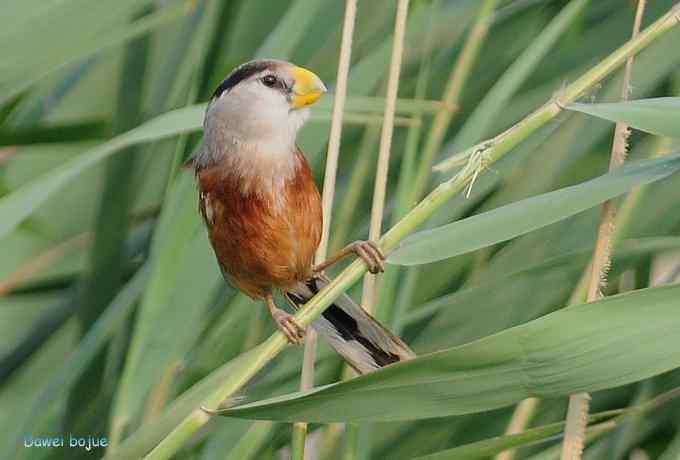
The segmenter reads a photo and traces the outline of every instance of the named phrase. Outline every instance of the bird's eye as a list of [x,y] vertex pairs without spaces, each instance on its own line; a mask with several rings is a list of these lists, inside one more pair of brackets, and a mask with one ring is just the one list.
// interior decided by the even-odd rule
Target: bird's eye
[[277,83],[277,78],[273,75],[267,75],[262,78],[262,82],[265,86],[270,87],[274,87]]

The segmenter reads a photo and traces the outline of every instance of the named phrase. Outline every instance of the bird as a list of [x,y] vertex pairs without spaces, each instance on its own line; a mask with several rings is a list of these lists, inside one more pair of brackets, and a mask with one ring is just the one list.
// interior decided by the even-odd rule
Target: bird
[[[378,245],[370,241],[355,241],[324,262],[314,266],[314,257],[320,243],[323,221],[321,198],[308,162],[296,141],[297,133],[309,116],[309,109],[327,90],[321,79],[310,70],[282,60],[258,59],[239,65],[218,85],[207,106],[203,126],[203,140],[184,165],[193,169],[198,185],[198,206],[219,266],[226,281],[252,299],[264,301],[279,329],[291,344],[302,344],[305,331],[290,313],[278,307],[273,294],[279,291],[294,310],[299,309],[330,281],[324,271],[340,260],[353,254],[364,260],[372,274],[384,271],[384,256]],[[407,345],[343,293],[311,325],[345,360],[359,375],[371,372],[387,365],[412,359],[416,355]]]

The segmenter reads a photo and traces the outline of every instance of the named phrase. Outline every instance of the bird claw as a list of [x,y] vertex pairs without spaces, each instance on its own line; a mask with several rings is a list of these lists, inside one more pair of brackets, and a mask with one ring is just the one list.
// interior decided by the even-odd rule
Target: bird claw
[[301,345],[304,341],[305,329],[295,320],[294,316],[280,309],[273,313],[273,315],[279,329],[287,339],[289,343],[296,345]]
[[369,272],[373,274],[381,273],[385,271],[385,257],[381,250],[377,245],[377,244],[371,241],[357,241],[352,244],[352,251],[367,264]]

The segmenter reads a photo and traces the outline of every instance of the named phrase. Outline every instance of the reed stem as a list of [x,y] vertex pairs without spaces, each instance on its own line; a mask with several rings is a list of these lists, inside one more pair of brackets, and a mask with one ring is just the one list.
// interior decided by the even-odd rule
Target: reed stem
[[[383,118],[384,122],[382,127],[371,214],[369,232],[369,240],[377,241],[381,235],[384,212],[388,173],[394,123],[395,110],[400,78],[401,66],[404,50],[404,43],[409,0],[399,0],[395,22],[395,27],[389,75],[388,80],[385,109]],[[362,306],[369,312],[373,311],[376,303],[378,290],[378,275],[366,274],[364,280],[362,302]]]
[[[317,263],[321,263],[326,259],[331,221],[339,155],[349,72],[351,60],[351,53],[358,0],[346,0],[336,85],[327,155],[322,200],[323,226],[321,240],[315,258]],[[317,334],[312,328],[308,328],[306,332],[303,360],[300,382],[300,391],[313,389],[317,342]],[[293,425],[292,445],[291,447],[293,460],[305,460],[305,445],[307,430],[307,423],[298,422]]]
[[[587,302],[593,302],[602,298],[601,287],[606,281],[611,261],[611,247],[614,227],[616,218],[615,200],[608,200],[603,204],[593,258],[587,293]],[[583,451],[591,396],[586,393],[570,395],[561,456],[562,460],[581,460]],[[609,171],[624,164],[627,152],[627,141],[629,133],[629,126],[617,122],[615,129],[610,161]],[[634,56],[630,55],[626,61],[622,84],[621,101],[627,100],[629,95],[631,75]],[[641,22],[647,0],[638,0],[631,40],[635,40],[639,34]]]

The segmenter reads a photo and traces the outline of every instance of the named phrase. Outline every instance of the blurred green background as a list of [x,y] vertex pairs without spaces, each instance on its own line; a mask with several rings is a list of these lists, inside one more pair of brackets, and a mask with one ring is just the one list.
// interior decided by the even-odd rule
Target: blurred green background
[[[197,214],[194,178],[180,167],[200,138],[201,106],[120,136],[167,112],[207,101],[214,88],[236,65],[256,57],[284,58],[315,71],[334,92],[344,4],[341,0],[3,0],[0,10],[4,24],[0,33],[0,393],[0,455],[8,459],[102,458],[103,450],[23,448],[24,436],[103,436],[116,446],[141,427],[155,424],[166,405],[214,369],[265,339],[275,328],[266,310],[224,284]],[[393,283],[382,294],[381,318],[399,331],[419,354],[466,343],[542,316],[565,305],[589,260],[600,210],[595,208],[516,239],[437,263],[390,270]],[[435,158],[442,159],[510,127],[629,39],[636,5],[628,0],[587,1],[549,38],[544,32],[570,2],[562,0],[500,0]],[[411,0],[395,132],[384,229],[414,202],[399,201],[416,179],[430,186],[450,175],[430,175],[420,156],[445,88],[482,1],[473,0]],[[359,0],[331,238],[331,251],[367,234],[396,1]],[[607,169],[614,125],[582,114],[563,113],[477,179],[469,197],[456,197],[430,220],[434,226],[599,176]],[[514,409],[510,407],[477,414],[362,426],[356,441],[336,425],[310,425],[314,458],[405,459],[503,434]],[[672,282],[677,276],[680,243],[679,176],[649,186],[637,198],[625,229],[622,255],[614,260],[607,294]],[[206,425],[175,457],[185,459],[280,459],[290,448],[291,424],[219,418]],[[592,442],[585,459],[623,459],[635,452],[665,460],[680,459],[680,410],[672,404],[630,420]],[[680,96],[680,29],[664,35],[641,53],[633,69],[632,98]],[[243,390],[250,401],[297,390],[303,349],[289,347]],[[680,372],[672,371],[650,379],[593,394],[593,411],[623,407],[680,384]],[[332,101],[330,95],[320,102],[299,138],[321,186]],[[636,132],[630,139],[632,160],[673,150],[673,141]],[[322,344],[317,369],[317,384],[337,381],[343,373],[340,358]],[[566,398],[541,401],[530,422],[532,426],[564,420]],[[582,102],[616,101],[620,92],[620,71],[583,97]],[[674,5],[672,0],[650,1],[642,25],[650,24]],[[516,459],[551,454],[543,444],[518,450]]]

